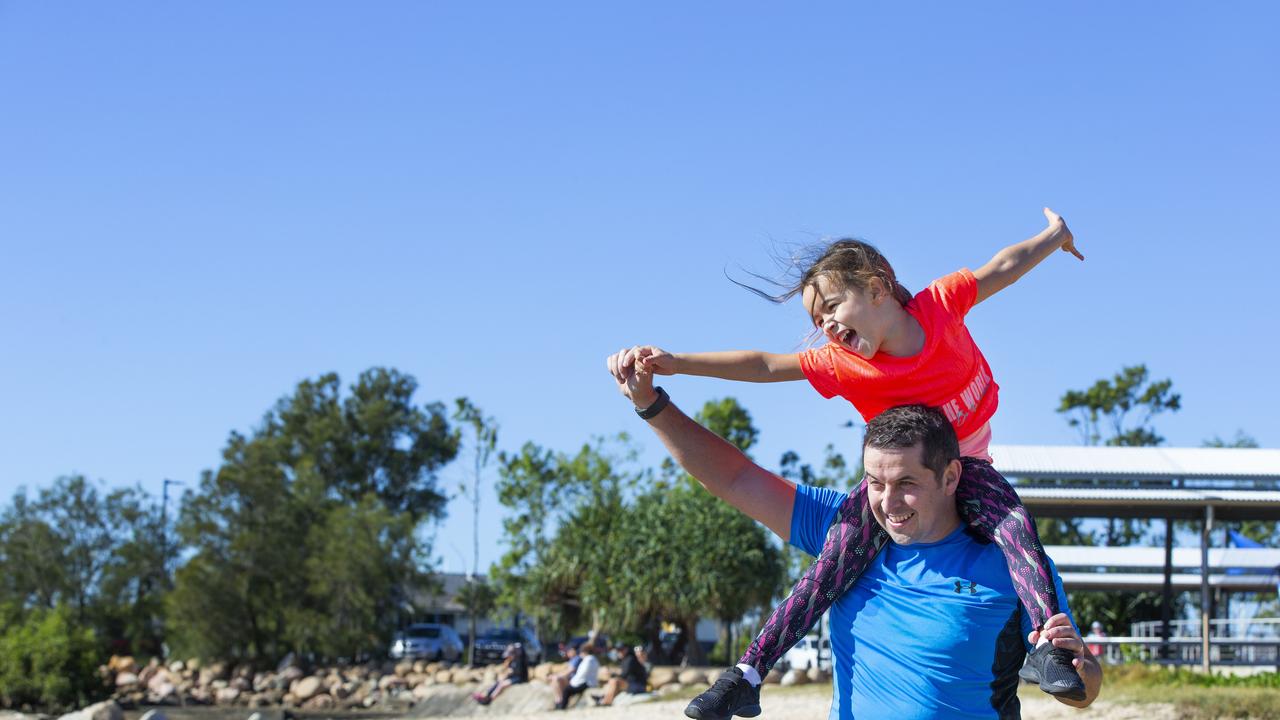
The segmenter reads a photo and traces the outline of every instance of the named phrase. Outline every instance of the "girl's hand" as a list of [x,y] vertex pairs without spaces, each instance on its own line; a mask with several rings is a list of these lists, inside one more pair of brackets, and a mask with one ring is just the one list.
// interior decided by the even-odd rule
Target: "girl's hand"
[[1059,246],[1062,251],[1070,253],[1083,262],[1084,256],[1075,248],[1073,235],[1060,215],[1045,207],[1043,211],[1050,227],[1061,240]]
[[676,359],[674,355],[654,346],[639,346],[632,349],[635,354],[634,360],[637,371],[661,375],[676,375]]

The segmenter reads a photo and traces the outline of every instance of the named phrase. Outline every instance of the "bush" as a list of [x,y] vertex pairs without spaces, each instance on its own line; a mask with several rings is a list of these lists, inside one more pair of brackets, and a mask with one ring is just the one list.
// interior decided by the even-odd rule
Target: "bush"
[[65,607],[23,611],[8,605],[0,610],[0,705],[13,708],[29,705],[47,710],[81,707],[106,694],[106,689],[94,670],[102,661],[92,629],[78,627]]

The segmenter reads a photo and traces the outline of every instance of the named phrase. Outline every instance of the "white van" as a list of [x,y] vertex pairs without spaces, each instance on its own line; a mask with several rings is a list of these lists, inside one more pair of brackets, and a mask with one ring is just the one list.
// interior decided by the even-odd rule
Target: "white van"
[[831,670],[831,653],[830,638],[824,635],[820,642],[817,635],[808,635],[802,639],[782,657],[782,661],[788,669],[797,668],[803,670],[819,667],[825,670]]

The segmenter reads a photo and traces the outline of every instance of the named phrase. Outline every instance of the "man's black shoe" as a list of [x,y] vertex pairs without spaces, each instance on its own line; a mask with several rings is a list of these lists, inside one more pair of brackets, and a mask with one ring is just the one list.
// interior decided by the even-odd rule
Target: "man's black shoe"
[[1084,684],[1072,663],[1074,655],[1069,651],[1054,647],[1050,641],[1039,645],[1029,654],[1023,667],[1019,672],[1019,677],[1028,682],[1037,683],[1041,690],[1053,696],[1078,701],[1086,700],[1086,692]]
[[741,670],[735,666],[725,671],[709,689],[693,699],[685,709],[685,716],[696,720],[727,720],[735,715],[743,717],[756,717],[762,711],[759,702],[759,687],[754,687],[744,678]]

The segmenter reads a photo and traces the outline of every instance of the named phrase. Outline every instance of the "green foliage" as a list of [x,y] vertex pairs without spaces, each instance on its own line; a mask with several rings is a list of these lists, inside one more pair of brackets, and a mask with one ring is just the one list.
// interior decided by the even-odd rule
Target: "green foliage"
[[[781,578],[781,556],[766,530],[683,475],[670,471],[657,481],[649,481],[649,475],[619,469],[634,453],[610,454],[599,441],[573,456],[551,452],[528,443],[519,454],[501,457],[499,499],[510,511],[504,527],[508,550],[494,570],[500,603],[533,615],[550,634],[564,635],[590,627],[607,627],[612,634],[632,634],[654,640],[660,622],[670,622],[685,628],[687,638],[701,615],[731,620],[769,601]],[[697,419],[746,452],[759,435],[745,409],[732,399],[709,402]],[[701,648],[690,646],[696,660]]]
[[[1067,415],[1068,425],[1078,429],[1085,445],[1132,446],[1155,446],[1164,441],[1152,425],[1153,418],[1161,413],[1178,411],[1181,406],[1180,395],[1172,390],[1172,380],[1151,381],[1145,364],[1124,367],[1110,379],[1100,379],[1086,390],[1069,390],[1062,396],[1057,412]],[[1113,631],[1124,629],[1133,621],[1160,617],[1161,594],[1145,592],[1081,592],[1070,593],[1070,604],[1076,616],[1089,621],[1098,620]],[[1045,544],[1062,544],[1124,546],[1133,544],[1146,536],[1150,528],[1150,520],[1107,518],[1100,532],[1085,532],[1079,518],[1037,519],[1037,527]]]
[[123,645],[133,652],[156,652],[160,647],[159,624],[163,578],[161,521],[149,496],[139,488],[125,488],[103,493],[99,485],[79,476],[61,477],[31,501],[21,489],[0,520],[0,600],[21,608],[66,606],[74,611],[77,623],[95,628],[97,636],[116,647]]
[[96,674],[96,667],[102,660],[93,630],[76,624],[73,611],[65,606],[24,611],[11,603],[0,607],[0,704],[11,709],[28,705],[50,709],[64,709],[82,706],[107,693]]
[[250,438],[233,432],[224,450],[222,467],[204,474],[197,490],[186,494],[177,529],[192,556],[175,574],[174,588],[166,603],[175,651],[219,658],[272,661],[290,651],[350,659],[385,646],[411,589],[422,582],[427,549],[416,533],[422,522],[442,516],[445,497],[437,490],[435,472],[457,454],[458,433],[449,427],[441,405],[413,406],[416,381],[391,369],[366,370],[343,398],[336,374],[300,383],[293,395],[279,400]]
[[[1180,394],[1172,392],[1172,380],[1149,381],[1149,372],[1144,364],[1125,367],[1111,379],[1100,379],[1087,390],[1068,390],[1061,398],[1058,412],[1068,414],[1068,424],[1078,429],[1085,445],[1095,445],[1105,440],[1104,444],[1114,446],[1152,446],[1160,444],[1163,440],[1149,424],[1155,415],[1165,412],[1177,412],[1180,408]],[[1104,429],[1110,433],[1104,438]],[[1130,414],[1135,413],[1136,420]]]

